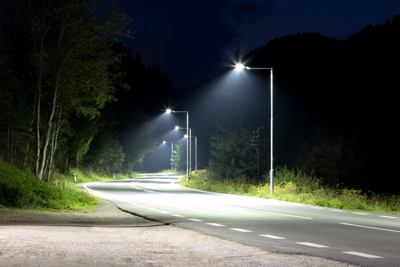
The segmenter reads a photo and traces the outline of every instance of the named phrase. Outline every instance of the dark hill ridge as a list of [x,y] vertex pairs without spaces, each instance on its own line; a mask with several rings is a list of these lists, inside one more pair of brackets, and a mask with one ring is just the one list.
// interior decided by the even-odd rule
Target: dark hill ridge
[[[274,67],[274,88],[275,160],[277,164],[300,168],[324,178],[324,182],[331,185],[339,184],[371,191],[397,193],[398,191],[392,185],[393,167],[396,166],[394,157],[389,155],[395,141],[394,133],[396,106],[395,93],[398,89],[398,78],[400,71],[400,15],[395,15],[392,20],[374,26],[370,25],[344,40],[338,40],[314,33],[307,33],[285,36],[253,50],[243,56],[243,62],[252,67]],[[242,101],[252,106],[243,106],[243,112],[247,114],[245,126],[252,131],[262,125],[269,126],[269,71],[247,71],[246,75],[251,76],[247,81],[233,80],[232,69],[227,69],[218,74],[191,86],[187,90],[182,103],[191,103],[193,128],[203,128],[212,129],[213,123],[211,119],[217,108],[226,98],[226,91]],[[205,114],[197,115],[197,110],[202,110]],[[201,121],[201,125],[196,125],[196,121]]]

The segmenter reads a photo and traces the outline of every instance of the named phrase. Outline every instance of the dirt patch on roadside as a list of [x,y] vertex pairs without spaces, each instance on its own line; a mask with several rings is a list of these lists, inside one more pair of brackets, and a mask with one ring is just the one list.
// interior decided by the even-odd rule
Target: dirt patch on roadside
[[0,210],[0,266],[86,266],[90,267],[115,266],[123,265],[128,266],[354,266],[348,264],[307,256],[278,254],[251,247],[152,221],[123,212],[111,203],[102,200],[96,210],[72,212],[55,212],[12,210]]

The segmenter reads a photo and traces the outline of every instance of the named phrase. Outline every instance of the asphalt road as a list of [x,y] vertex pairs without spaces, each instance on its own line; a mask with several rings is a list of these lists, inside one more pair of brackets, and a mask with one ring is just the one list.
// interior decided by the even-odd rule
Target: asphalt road
[[154,220],[232,241],[274,252],[310,255],[363,266],[400,266],[400,215],[351,211],[273,200],[206,192],[182,187],[178,185],[180,176],[171,174],[143,174],[142,178],[83,184],[79,185],[92,194],[111,201],[121,209],[148,219]]

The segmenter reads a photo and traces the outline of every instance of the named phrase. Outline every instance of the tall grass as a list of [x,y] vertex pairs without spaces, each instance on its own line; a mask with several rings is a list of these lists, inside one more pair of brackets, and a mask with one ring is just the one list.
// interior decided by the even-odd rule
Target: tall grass
[[359,190],[338,187],[334,188],[325,186],[321,184],[321,180],[313,176],[308,176],[300,170],[291,170],[286,167],[280,168],[278,167],[275,172],[274,183],[274,190],[272,196],[270,193],[269,174],[264,176],[265,182],[257,184],[244,178],[239,181],[233,181],[226,179],[222,179],[214,173],[204,170],[193,172],[189,183],[184,179],[179,183],[184,186],[215,192],[235,194],[263,198],[267,198],[300,203],[351,210],[357,210],[400,214],[400,195],[381,195],[370,192],[364,193]]
[[[97,198],[83,191],[75,186],[74,172],[76,175],[77,183],[109,180],[113,177],[107,177],[99,176],[91,172],[84,169],[71,169],[68,174],[64,175],[54,172],[49,182],[41,181],[31,174],[22,171],[11,165],[0,160],[0,208],[22,208],[52,210],[68,210],[89,209],[95,207],[98,203]],[[120,179],[129,178],[128,176],[116,175],[116,178]]]

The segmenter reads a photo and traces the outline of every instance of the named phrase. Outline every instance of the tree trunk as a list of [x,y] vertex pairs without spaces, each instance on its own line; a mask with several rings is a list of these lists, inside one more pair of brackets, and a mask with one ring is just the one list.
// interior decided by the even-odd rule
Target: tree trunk
[[56,108],[56,105],[58,97],[58,86],[56,81],[55,91],[54,92],[52,106],[50,117],[49,117],[47,125],[47,132],[43,149],[42,154],[41,152],[42,157],[41,161],[41,165],[38,176],[39,180],[42,180],[44,172],[46,162],[47,158],[47,150],[49,145],[53,127],[53,120]]
[[35,94],[34,107],[33,107],[31,123],[30,124],[29,136],[26,151],[25,158],[24,162],[23,169],[25,169],[27,165],[29,150],[30,146],[31,136],[33,130],[34,120],[36,109],[37,100],[36,93]]
[[[48,32],[50,28],[50,25],[46,25],[45,19],[47,15],[45,8],[41,14],[38,20],[34,10],[33,12],[30,5],[28,5],[29,12],[32,19],[30,22],[31,24],[31,32],[33,39],[34,53],[39,57],[36,61],[37,73],[36,90],[35,97],[35,101],[37,101],[36,124],[36,142],[37,146],[36,151],[36,155],[35,172],[37,177],[39,178],[39,164],[41,156],[41,136],[40,132],[41,110],[41,95],[42,89],[43,67],[44,63],[45,41]],[[36,29],[38,25],[39,30]]]
[[41,139],[40,132],[40,108],[41,104],[40,93],[40,89],[38,85],[37,91],[38,90],[37,94],[38,102],[36,117],[36,142],[37,146],[35,170],[36,176],[39,177],[39,168],[40,154],[41,146],[40,137]]
[[68,162],[69,156],[67,155],[66,161],[64,174],[68,173],[67,172],[68,166]]
[[50,150],[50,154],[48,166],[47,183],[50,179],[50,177],[52,169],[53,160],[54,156],[57,146],[58,135],[62,125],[61,117],[62,113],[62,105],[60,104],[58,111],[57,121],[55,123],[55,127],[54,132],[52,138],[51,146]]
[[9,127],[10,129],[9,123],[9,119],[8,117],[7,128],[7,146],[6,161],[8,163],[10,163],[9,160],[10,155],[9,157],[10,144],[10,132]]

